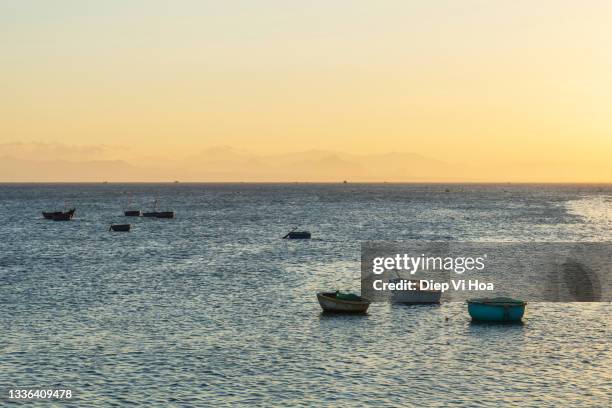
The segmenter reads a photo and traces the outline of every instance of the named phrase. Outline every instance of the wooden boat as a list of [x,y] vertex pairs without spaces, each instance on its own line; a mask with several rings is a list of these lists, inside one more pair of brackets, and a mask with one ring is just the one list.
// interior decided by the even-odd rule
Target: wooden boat
[[142,214],[145,217],[165,218],[174,218],[175,214],[174,211],[165,211],[161,212],[157,211],[152,211],[154,212],[146,212]]
[[152,211],[143,213],[142,216],[146,217],[165,218],[167,219],[176,217],[175,216],[175,212],[173,211],[157,211],[157,200],[155,200],[154,203],[154,210]]
[[140,210],[128,210],[124,211],[124,213],[125,216],[134,217],[138,217],[142,215],[142,211]]
[[70,221],[72,218],[72,214],[67,212],[62,213],[62,212],[54,214],[53,213],[52,220],[55,221]]
[[[124,216],[137,217],[141,216],[142,215],[142,211],[140,210],[125,210],[124,212]],[[131,194],[128,198],[127,204],[127,208],[133,207],[132,206],[132,204],[133,198]]]
[[525,311],[526,302],[510,298],[499,297],[497,298],[485,298],[471,299],[467,301],[468,305],[468,312],[474,321],[493,322],[517,322],[521,321]]
[[283,237],[283,239],[311,239],[311,233],[307,231],[300,231],[292,230]]
[[338,291],[334,292],[323,292],[317,293],[317,299],[324,312],[339,313],[365,313],[367,310],[371,302],[366,298],[352,294],[343,294]]
[[124,232],[129,232],[131,229],[131,224],[115,224],[110,226],[109,231]]
[[65,212],[60,211],[50,212],[42,212],[43,217],[46,219],[54,220],[55,218],[54,217],[60,218],[64,218],[69,215],[69,219],[72,219],[76,210],[77,209],[73,208]]
[[399,283],[403,280],[409,282],[414,282],[414,290],[393,290],[391,299],[393,303],[418,304],[435,304],[439,303],[442,295],[442,291],[438,290],[421,289],[420,281],[416,280],[407,280],[399,278],[389,279],[389,283]]

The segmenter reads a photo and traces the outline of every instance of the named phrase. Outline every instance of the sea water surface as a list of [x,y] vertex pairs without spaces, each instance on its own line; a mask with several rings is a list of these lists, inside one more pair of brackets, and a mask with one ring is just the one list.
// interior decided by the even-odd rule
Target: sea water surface
[[[471,325],[464,303],[449,303],[427,307],[373,304],[366,316],[323,316],[314,293],[327,289],[360,290],[360,242],[370,240],[567,241],[612,241],[612,186],[561,185],[270,184],[21,184],[0,185],[0,375],[1,405],[10,404],[7,389],[70,388],[76,396],[60,405],[87,407],[143,405],[148,406],[501,406],[609,406],[612,399],[611,303],[530,303],[524,325]],[[160,210],[176,210],[176,219],[123,218],[129,195],[134,208],[149,209],[156,198]],[[78,209],[72,222],[44,221],[40,212],[64,208],[65,203]],[[280,239],[293,225],[312,231],[313,240],[293,241]],[[109,233],[109,223],[133,223],[131,233]]]

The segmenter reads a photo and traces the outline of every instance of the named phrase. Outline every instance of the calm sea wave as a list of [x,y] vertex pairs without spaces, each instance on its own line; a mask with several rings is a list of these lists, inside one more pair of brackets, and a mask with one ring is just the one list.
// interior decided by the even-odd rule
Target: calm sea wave
[[[46,184],[0,185],[0,248],[0,387],[4,406],[8,388],[70,388],[76,396],[64,405],[93,407],[139,405],[213,406],[234,405],[293,406],[579,406],[608,407],[612,398],[611,303],[529,304],[524,326],[471,325],[464,304],[454,302],[426,308],[373,303],[367,316],[322,316],[314,292],[324,289],[359,289],[361,240],[612,241],[612,186],[414,185],[350,184],[341,185],[293,184]],[[125,223],[122,213],[131,194],[135,208],[150,209],[157,198],[160,210],[176,210],[176,220],[129,218],[135,229],[129,233],[108,233],[109,223]],[[78,208],[74,222],[46,221],[39,212],[62,208],[66,204]],[[297,242],[279,239],[294,225],[312,231],[314,240]]]

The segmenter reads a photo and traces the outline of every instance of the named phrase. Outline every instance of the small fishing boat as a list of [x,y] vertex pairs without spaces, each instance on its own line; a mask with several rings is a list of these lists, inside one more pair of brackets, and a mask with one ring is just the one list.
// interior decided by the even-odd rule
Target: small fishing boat
[[422,289],[419,280],[408,280],[399,278],[389,279],[389,283],[399,284],[403,281],[407,282],[413,282],[412,286],[414,289],[410,290],[406,288],[402,290],[397,289],[392,291],[392,295],[391,299],[393,303],[416,304],[439,304],[443,292],[439,290]]
[[174,218],[175,216],[175,212],[173,211],[157,211],[157,200],[155,200],[154,203],[154,207],[153,211],[143,213],[142,216],[146,217],[163,218],[169,219],[170,218]]
[[63,212],[62,211],[48,212],[42,212],[43,217],[46,219],[53,220],[56,218],[65,218],[66,216],[70,217],[67,219],[72,219],[76,210],[77,209],[73,208],[67,211]]
[[350,293],[347,294],[338,291],[334,292],[323,292],[317,293],[317,299],[324,312],[339,313],[365,313],[367,310],[371,302],[366,298]]
[[122,232],[129,232],[131,229],[131,224],[114,224],[110,226],[109,231]]
[[296,227],[285,235],[284,237],[283,235],[283,239],[311,239],[311,233],[307,231],[296,231],[297,227]]
[[161,212],[157,211],[152,211],[154,212],[146,212],[141,215],[145,217],[164,218],[173,218],[176,216],[175,215],[174,211],[165,211]]
[[142,215],[142,211],[140,210],[128,210],[124,211],[124,213],[125,216],[134,217],[138,217]]
[[72,218],[72,214],[67,212],[63,213],[61,212],[59,213],[53,214],[52,219],[54,221],[70,221]]
[[[135,210],[131,209],[133,210],[125,210],[124,212],[124,216],[134,217],[138,217],[142,215],[142,211],[140,210]],[[127,208],[134,207],[132,206],[133,198],[131,194],[128,198],[127,204]]]
[[525,311],[526,302],[510,298],[502,297],[496,298],[485,298],[471,299],[467,301],[468,305],[468,312],[474,321],[493,322],[517,322],[521,321]]

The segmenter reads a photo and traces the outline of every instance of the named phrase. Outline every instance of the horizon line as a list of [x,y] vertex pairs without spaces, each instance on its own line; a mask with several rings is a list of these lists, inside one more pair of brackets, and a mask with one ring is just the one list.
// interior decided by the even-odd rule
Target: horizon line
[[176,181],[0,181],[0,185],[13,184],[91,184],[89,185],[99,184],[103,185],[108,184],[331,184],[356,184],[363,185],[386,184],[407,185],[405,184],[420,185],[506,185],[608,185],[612,186],[612,181],[521,181],[517,182],[511,181],[348,181],[309,181],[181,181]]

